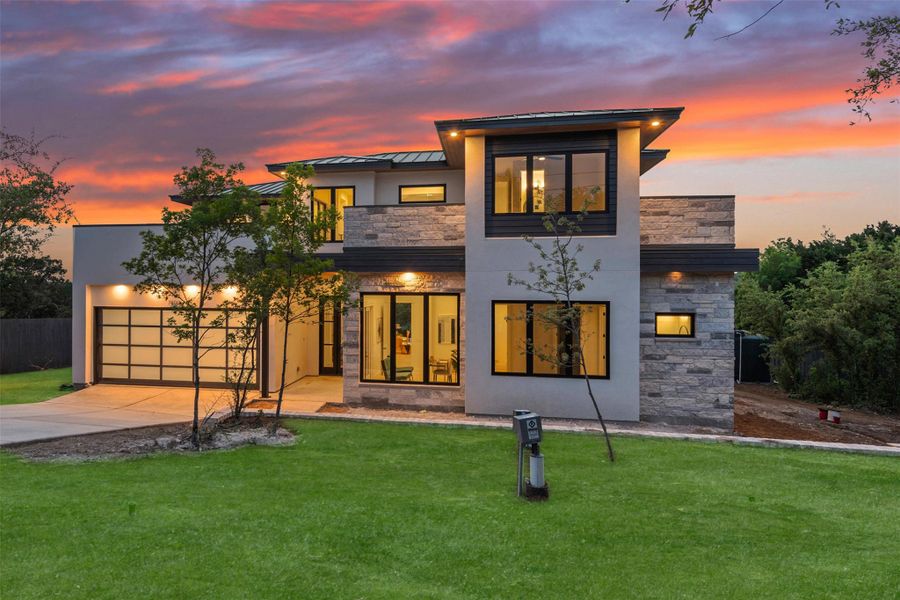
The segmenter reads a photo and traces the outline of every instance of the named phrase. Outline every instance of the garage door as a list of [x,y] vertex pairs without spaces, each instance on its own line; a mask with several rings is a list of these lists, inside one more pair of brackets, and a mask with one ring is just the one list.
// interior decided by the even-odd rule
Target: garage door
[[[171,310],[151,308],[97,307],[95,315],[96,330],[95,367],[95,381],[113,383],[186,385],[192,382],[190,341],[179,341],[169,323],[174,314]],[[237,375],[241,366],[242,352],[228,343],[245,316],[241,311],[226,311],[212,310],[207,312],[201,325],[203,330],[199,365],[201,382],[207,387],[226,386],[226,374]],[[253,355],[245,360],[246,367],[252,369],[253,381],[255,385],[257,357]]]

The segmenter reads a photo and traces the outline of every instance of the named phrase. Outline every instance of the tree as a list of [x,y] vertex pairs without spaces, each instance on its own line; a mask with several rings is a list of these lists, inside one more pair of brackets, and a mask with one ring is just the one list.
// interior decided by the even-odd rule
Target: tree
[[222,315],[207,321],[209,309],[213,307],[216,294],[229,285],[227,278],[235,251],[242,239],[246,244],[252,226],[259,218],[259,196],[244,186],[237,176],[243,169],[241,162],[227,166],[216,162],[215,154],[210,149],[198,149],[199,166],[183,167],[174,179],[182,200],[191,207],[180,211],[162,210],[162,233],[142,231],[143,248],[140,255],[122,264],[127,270],[141,278],[134,288],[138,293],[148,293],[167,301],[174,314],[168,322],[178,340],[190,341],[194,395],[191,439],[194,446],[199,448],[199,407],[200,385],[199,361],[210,350],[200,348],[209,330],[201,325],[221,325]]
[[[861,43],[862,55],[869,61],[861,77],[857,81],[857,85],[846,90],[853,111],[871,122],[868,107],[876,98],[900,83],[900,17],[891,14],[864,19],[838,19],[831,35],[843,36],[861,33],[866,37]],[[693,37],[699,27],[712,12],[719,0],[662,0],[656,11],[663,14],[663,21],[679,6],[683,6],[691,22],[685,34],[685,39]],[[777,0],[757,18],[737,31],[721,36],[717,40],[730,38],[745,31],[758,23],[785,1]],[[835,0],[823,0],[824,9],[840,8],[840,4]],[[888,102],[896,103],[896,97]]]
[[836,263],[828,262],[816,268],[793,292],[792,304],[788,311],[784,335],[775,343],[772,352],[781,361],[777,372],[781,383],[790,391],[814,401],[863,406],[889,412],[900,412],[900,274],[900,240],[888,250],[872,242],[850,254],[848,270],[842,270]]
[[264,213],[261,246],[266,249],[264,287],[272,285],[270,312],[282,321],[284,328],[280,379],[273,432],[277,427],[281,414],[286,381],[288,334],[292,324],[317,320],[321,308],[328,303],[347,309],[350,302],[350,295],[357,282],[347,273],[335,271],[333,261],[322,258],[316,254],[326,239],[326,234],[333,229],[340,218],[333,207],[313,215],[310,204],[314,188],[308,181],[314,174],[313,168],[305,165],[295,164],[287,167],[283,175],[285,183],[281,196],[273,201]]
[[841,239],[826,230],[821,238],[807,243],[785,239],[776,240],[763,254],[759,273],[739,274],[735,292],[735,319],[737,327],[768,336],[772,370],[780,386],[791,393],[813,401],[864,406],[884,411],[900,412],[897,390],[900,374],[900,287],[900,227],[884,221]]
[[58,318],[71,316],[71,283],[65,277],[66,272],[60,260],[41,255],[23,255],[13,254],[0,260],[0,318]]
[[72,186],[56,179],[55,172],[60,163],[52,161],[42,147],[46,139],[25,138],[0,129],[0,163],[0,270],[0,318],[44,318],[69,316],[71,312],[71,285],[65,278],[65,271],[61,262],[41,253],[41,247],[56,226],[75,218],[66,197]]
[[584,247],[573,240],[581,231],[580,224],[587,213],[583,211],[573,219],[554,211],[552,205],[547,204],[551,210],[542,219],[543,225],[549,236],[549,248],[545,248],[543,243],[530,236],[522,236],[536,251],[541,259],[539,263],[529,262],[528,271],[534,277],[530,282],[508,273],[508,284],[520,286],[528,290],[550,297],[554,303],[550,308],[539,311],[531,311],[525,318],[539,323],[545,327],[558,332],[559,345],[551,347],[537,345],[532,338],[527,341],[527,351],[549,363],[565,369],[577,370],[583,375],[589,397],[602,428],[610,462],[615,461],[615,456],[603,417],[592,389],[591,381],[584,355],[585,340],[581,328],[582,309],[578,304],[576,298],[600,269],[599,258],[586,271],[579,266],[578,258]]
[[52,161],[42,147],[48,138],[22,137],[0,129],[0,162],[3,166],[0,170],[0,261],[12,255],[27,256],[35,255],[57,225],[74,219],[73,210],[66,197],[73,186],[56,179],[55,172],[61,163]]

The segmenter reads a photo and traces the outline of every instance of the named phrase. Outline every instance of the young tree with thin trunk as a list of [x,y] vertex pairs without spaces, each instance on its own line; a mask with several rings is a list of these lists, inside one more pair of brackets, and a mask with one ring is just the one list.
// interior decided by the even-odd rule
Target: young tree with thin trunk
[[538,253],[541,262],[529,262],[528,272],[534,276],[530,282],[508,273],[508,284],[520,286],[526,289],[549,297],[555,303],[548,308],[531,312],[524,317],[552,331],[558,332],[559,343],[551,346],[535,344],[534,338],[527,340],[527,351],[548,363],[563,369],[578,371],[582,374],[587,388],[587,392],[602,428],[610,462],[615,461],[615,456],[605,422],[592,388],[591,380],[584,354],[586,339],[581,327],[582,311],[576,298],[600,269],[600,259],[596,260],[586,270],[579,267],[578,258],[584,247],[573,239],[581,232],[580,223],[587,213],[583,211],[574,217],[559,214],[548,202],[548,213],[542,218],[543,225],[548,234],[546,246],[531,236],[522,236]]
[[214,153],[206,148],[196,151],[201,163],[191,168],[185,167],[174,177],[181,199],[191,206],[181,211],[162,210],[162,233],[142,231],[143,247],[140,255],[122,264],[127,270],[142,278],[133,288],[140,293],[147,293],[167,301],[173,313],[168,322],[175,337],[191,343],[191,360],[194,391],[191,441],[195,447],[199,447],[200,360],[209,351],[208,326],[222,326],[223,316],[208,320],[209,311],[216,306],[215,298],[228,283],[227,278],[235,250],[242,239],[247,243],[251,226],[259,217],[259,195],[245,188],[237,176],[244,166],[239,163],[226,166],[216,162]]
[[281,352],[281,370],[273,432],[277,429],[282,409],[286,378],[289,330],[294,323],[317,322],[322,307],[328,304],[340,305],[343,311],[348,308],[351,292],[355,287],[355,280],[348,273],[335,271],[333,261],[321,258],[316,253],[326,241],[328,232],[334,229],[340,217],[333,206],[314,215],[310,204],[314,189],[308,181],[314,174],[313,168],[305,165],[297,164],[288,166],[284,174],[285,184],[281,196],[273,201],[263,215],[264,245],[267,249],[265,262],[275,289],[270,302],[270,313],[282,322],[284,329]]

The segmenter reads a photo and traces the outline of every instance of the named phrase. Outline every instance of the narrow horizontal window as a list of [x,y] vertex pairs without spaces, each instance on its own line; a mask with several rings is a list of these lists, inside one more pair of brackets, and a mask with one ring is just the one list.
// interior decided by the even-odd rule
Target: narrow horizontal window
[[446,201],[446,184],[437,184],[433,185],[400,185],[400,203],[434,203]]
[[694,337],[695,314],[691,313],[656,313],[655,318],[655,333],[656,337]]
[[514,302],[498,301],[493,303],[493,320],[492,368],[493,374],[553,377],[581,377],[586,372],[590,377],[606,378],[609,374],[608,350],[609,346],[608,329],[609,304],[605,302],[576,302],[574,314],[561,312],[561,305],[548,302]]

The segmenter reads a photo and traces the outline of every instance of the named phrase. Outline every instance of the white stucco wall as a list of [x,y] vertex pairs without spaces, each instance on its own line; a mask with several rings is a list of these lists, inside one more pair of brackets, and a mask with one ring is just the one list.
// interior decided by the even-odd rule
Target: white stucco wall
[[375,205],[399,205],[399,185],[431,185],[446,184],[446,200],[448,204],[463,203],[465,194],[465,175],[463,170],[445,170],[411,171],[396,171],[380,172],[376,174]]
[[[508,415],[517,408],[531,409],[545,416],[576,418],[596,418],[582,379],[573,379],[491,375],[492,300],[538,300],[547,298],[507,284],[508,272],[526,280],[531,277],[527,270],[529,260],[537,260],[536,252],[523,240],[515,238],[484,238],[484,137],[467,137],[466,142],[466,280],[467,304],[465,347],[467,370],[466,410],[471,413]],[[618,131],[618,163],[617,232],[615,236],[586,236],[580,239],[585,248],[580,257],[581,266],[586,267],[599,257],[602,262],[601,271],[581,295],[581,300],[610,301],[610,379],[592,379],[593,390],[607,419],[635,421],[639,419],[639,323],[640,311],[639,182],[639,131],[635,127]]]

